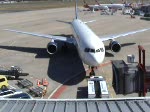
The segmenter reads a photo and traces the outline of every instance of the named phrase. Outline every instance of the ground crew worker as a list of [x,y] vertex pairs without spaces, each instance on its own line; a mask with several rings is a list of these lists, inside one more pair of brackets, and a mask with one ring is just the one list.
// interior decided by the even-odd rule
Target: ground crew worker
[[48,82],[46,79],[46,77],[43,81],[42,79],[42,85],[44,86],[48,86],[49,83]]
[[45,86],[43,90],[43,92],[42,96],[46,96],[45,95],[47,92],[47,86]]

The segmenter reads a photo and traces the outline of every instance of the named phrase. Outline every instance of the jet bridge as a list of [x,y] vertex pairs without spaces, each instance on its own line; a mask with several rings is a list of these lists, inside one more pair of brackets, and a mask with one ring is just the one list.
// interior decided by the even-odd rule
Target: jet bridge
[[112,61],[113,79],[112,84],[114,89],[117,95],[118,94],[124,94],[124,95],[132,93],[138,93],[140,97],[141,96],[146,96],[147,90],[150,89],[150,66],[145,66],[145,50],[142,46],[138,46],[139,52],[139,62],[137,63],[127,64],[122,60],[116,60]]

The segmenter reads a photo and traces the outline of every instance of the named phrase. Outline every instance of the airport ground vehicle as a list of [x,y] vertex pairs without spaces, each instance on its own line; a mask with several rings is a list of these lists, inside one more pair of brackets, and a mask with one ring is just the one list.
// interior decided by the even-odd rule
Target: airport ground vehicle
[[17,94],[6,97],[7,98],[14,98],[17,99],[15,98],[22,99],[32,99],[32,98],[29,94],[25,93],[19,93],[21,94]]
[[43,88],[39,87],[32,87],[34,88],[29,88],[29,92],[32,96],[37,97],[42,97],[43,93]]
[[5,98],[10,96],[13,95],[22,93],[22,91],[17,89],[4,89],[0,91],[0,98]]
[[3,89],[8,87],[8,82],[6,77],[2,75],[0,75],[0,88]]

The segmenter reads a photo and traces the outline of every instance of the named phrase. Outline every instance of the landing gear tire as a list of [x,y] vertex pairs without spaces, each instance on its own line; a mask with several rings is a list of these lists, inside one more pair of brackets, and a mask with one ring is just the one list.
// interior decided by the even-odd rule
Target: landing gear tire
[[4,84],[1,88],[2,90],[7,89],[7,88]]

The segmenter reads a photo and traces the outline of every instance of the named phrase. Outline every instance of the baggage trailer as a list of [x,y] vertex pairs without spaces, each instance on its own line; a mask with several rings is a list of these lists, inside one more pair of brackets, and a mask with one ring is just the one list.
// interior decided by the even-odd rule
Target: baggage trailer
[[99,81],[100,87],[100,97],[103,98],[109,98],[109,94],[107,86],[106,81]]
[[94,81],[88,81],[88,98],[95,98],[96,96],[94,84]]
[[24,88],[28,88],[33,86],[33,83],[30,81],[26,79],[22,80],[19,80],[17,84],[19,87]]
[[43,93],[43,89],[40,87],[32,87],[34,88],[29,88],[29,92],[32,96],[37,97],[42,97]]
[[88,98],[109,98],[109,94],[106,82],[102,76],[92,76],[88,81]]

